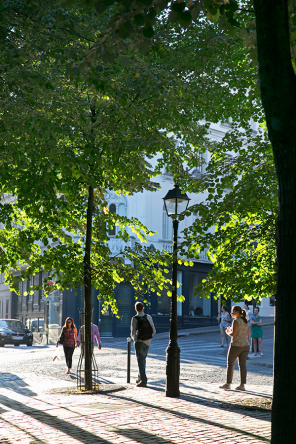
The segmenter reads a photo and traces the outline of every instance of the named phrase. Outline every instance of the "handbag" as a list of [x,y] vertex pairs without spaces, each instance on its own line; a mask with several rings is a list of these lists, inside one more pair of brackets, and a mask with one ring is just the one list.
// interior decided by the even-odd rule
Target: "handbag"
[[63,344],[64,340],[64,329],[62,329],[62,331],[58,340],[59,345],[60,344]]

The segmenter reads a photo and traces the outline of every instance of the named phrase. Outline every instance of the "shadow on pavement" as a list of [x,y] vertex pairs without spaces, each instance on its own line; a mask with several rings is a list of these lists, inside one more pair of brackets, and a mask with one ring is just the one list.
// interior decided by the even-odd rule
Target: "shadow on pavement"
[[[211,398],[208,398],[197,395],[189,394],[191,395],[185,394],[181,394],[180,398],[189,402],[203,404],[212,407],[220,408],[224,410],[228,410],[231,411],[236,410],[236,413],[243,414],[244,416],[257,417],[258,415],[258,411],[246,410],[246,407],[237,403],[226,402],[228,400],[219,400]],[[263,421],[271,422],[271,412],[267,410],[260,415],[260,420],[265,420]],[[241,409],[244,412],[240,412]]]
[[[74,439],[83,443],[95,442],[97,444],[111,444],[114,442],[105,439],[100,436],[96,435],[73,424],[58,418],[47,413],[42,410],[39,410],[2,395],[0,395],[0,403],[14,410],[20,412],[45,424],[65,434]],[[157,443],[162,444],[171,444],[174,442],[162,438],[139,429],[122,429],[118,428],[115,432],[116,434],[121,435],[134,440],[140,443],[152,442],[157,437]],[[6,419],[0,418],[0,422],[2,421],[11,426],[28,435],[33,439],[34,444],[45,444],[49,442],[46,440],[40,439],[25,429],[17,425],[16,421],[12,422]],[[15,441],[5,441],[5,444],[11,444]],[[66,411],[68,409],[64,408],[62,409]]]
[[[263,393],[252,390],[248,390],[246,389],[244,393],[247,394],[252,395],[257,397],[261,397],[268,398],[272,399],[272,395],[266,394],[268,393]],[[198,386],[194,385],[194,386],[186,384],[187,383],[180,382],[180,388],[183,387],[190,388],[194,388],[194,390],[200,390],[206,392],[212,393],[212,392],[204,388],[199,388]],[[233,389],[228,391],[231,393],[235,393],[238,395],[242,392],[240,392]],[[226,393],[223,389],[222,393]]]
[[[167,413],[177,417],[192,421],[193,421],[227,430],[241,434],[254,439],[259,439],[263,441],[270,442],[270,439],[258,435],[258,433],[252,433],[245,430],[240,429],[217,422],[194,416],[174,410],[158,406],[150,403],[129,398],[130,402],[150,408],[155,409],[161,412]],[[122,396],[113,394],[115,395],[109,394],[110,397],[119,399],[126,400],[126,398]],[[203,402],[198,402],[201,404],[213,407],[207,398],[207,403]],[[236,411],[236,413],[241,414],[245,417],[248,414],[244,411],[242,412]],[[233,412],[233,404],[229,410],[229,411]],[[222,407],[217,406],[218,409]],[[249,416],[253,417],[255,414]],[[260,416],[260,420],[262,420],[261,415]],[[179,398],[182,399],[182,396]],[[196,400],[195,403],[198,403]],[[255,415],[258,416],[258,413]]]
[[10,373],[0,373],[0,389],[4,388],[7,390],[11,390],[21,394],[25,396],[36,396],[37,394],[30,389],[28,388],[28,384],[23,381],[20,377],[14,374]]
[[[65,413],[69,412],[69,416],[67,420],[61,419],[43,410],[45,409],[38,409],[28,405],[24,402],[20,402],[2,394],[0,397],[0,404],[8,410],[18,412],[62,433],[84,444],[94,442],[97,444],[112,444],[113,440],[111,441],[84,429],[74,424],[71,419],[74,412],[65,407],[55,405],[47,402],[54,409],[59,408]],[[171,419],[176,418],[185,419],[189,421],[219,428],[220,429],[237,433],[248,438],[269,442],[269,439],[254,433],[229,425],[222,424],[217,421],[203,418],[185,413],[169,408],[162,407],[151,403],[125,397],[118,394],[108,394],[108,397],[114,400],[119,400],[128,401],[131,405],[145,407],[163,413],[170,415]],[[139,429],[122,429],[114,425],[116,435],[121,435],[134,440],[140,443],[152,442],[157,436],[157,441],[161,444],[168,444],[173,442]],[[180,400],[211,407],[222,408],[218,404],[217,399],[212,401],[207,398],[191,395],[181,395]],[[12,427],[16,427],[20,431],[30,436],[36,444],[44,444],[49,442],[34,436],[34,432],[25,428],[18,424],[16,420],[10,421],[5,417],[0,420]],[[245,416],[255,416],[244,411],[243,413],[236,409],[236,413]],[[258,419],[268,420],[257,414],[255,415]],[[230,409],[225,409],[233,412],[233,404]],[[154,390],[160,390],[160,387],[155,387]],[[22,416],[19,424],[23,424]],[[86,415],[80,415],[82,419]],[[97,417],[94,421],[98,421]]]
[[[26,405],[18,401],[14,400],[0,394],[0,403],[14,410],[22,413],[41,422],[46,425],[59,431],[66,434],[74,439],[83,443],[87,443],[94,442],[98,444],[112,444],[112,442],[85,430],[79,427],[72,423],[63,420],[49,414],[45,412]],[[11,423],[6,420],[5,422],[10,424],[15,427],[17,427],[25,433],[29,434],[31,433],[26,430],[18,427],[15,422]],[[48,443],[48,441],[39,440],[40,443]],[[36,440],[34,436],[34,444]]]
[[[21,432],[23,432],[30,436],[33,439],[32,444],[48,444],[48,441],[41,440],[31,433],[25,430],[21,427],[16,424],[15,421],[13,423],[7,420],[8,419],[1,418],[0,421],[1,421],[16,428]],[[3,444],[15,444],[15,440],[13,441],[8,441],[6,438],[5,441],[3,441]],[[1,442],[2,444],[2,441],[0,441]]]
[[117,433],[120,435],[124,436],[138,443],[142,443],[145,444],[149,443],[153,443],[156,438],[157,440],[157,444],[168,444],[168,443],[172,444],[174,442],[173,441],[162,438],[139,429],[120,429]]

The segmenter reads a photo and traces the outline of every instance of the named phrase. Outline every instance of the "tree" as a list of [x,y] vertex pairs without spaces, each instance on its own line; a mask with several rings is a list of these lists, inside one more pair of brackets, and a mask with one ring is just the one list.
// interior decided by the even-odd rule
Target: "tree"
[[[22,8],[16,9],[20,2],[6,2],[2,21],[3,37],[1,47],[4,62],[2,68],[1,153],[1,182],[2,194],[12,194],[15,198],[1,207],[1,220],[4,225],[1,235],[1,265],[11,286],[42,269],[50,272],[55,279],[54,287],[60,289],[79,286],[83,281],[85,287],[86,337],[90,331],[90,293],[92,286],[98,287],[106,305],[111,305],[115,314],[114,285],[126,278],[143,294],[147,285],[159,293],[167,281],[159,269],[151,267],[151,262],[169,265],[169,255],[136,245],[134,249],[127,249],[121,253],[135,263],[135,269],[119,260],[113,261],[108,246],[108,227],[118,223],[121,229],[119,235],[125,240],[129,239],[128,229],[132,229],[142,241],[150,231],[137,221],[109,213],[104,196],[107,189],[122,193],[138,192],[144,189],[154,190],[156,186],[150,180],[166,163],[172,171],[179,170],[181,161],[198,157],[199,148],[193,149],[204,136],[204,127],[197,134],[192,125],[193,115],[199,111],[187,99],[197,80],[193,77],[184,83],[181,69],[176,68],[173,53],[169,46],[145,56],[126,53],[110,66],[99,63],[86,72],[75,71],[70,64],[84,56],[93,29],[100,25],[100,21],[90,13],[84,16],[59,12],[46,15],[45,23],[36,19],[36,10],[43,17],[47,11],[47,2],[39,4],[41,13],[33,2],[21,2]],[[91,388],[90,353],[86,346],[85,357],[85,380],[87,388]],[[168,138],[168,133],[182,134],[184,144],[176,150],[174,140]],[[160,152],[162,156],[154,171],[148,160]],[[13,271],[21,268],[21,275],[15,278]],[[86,29],[88,38],[81,36]],[[64,23],[57,27],[60,18]]]

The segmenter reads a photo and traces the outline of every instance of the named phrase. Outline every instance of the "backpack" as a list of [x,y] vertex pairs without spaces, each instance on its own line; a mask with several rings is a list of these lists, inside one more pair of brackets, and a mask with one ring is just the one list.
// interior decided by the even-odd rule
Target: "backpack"
[[146,313],[144,316],[140,316],[136,315],[135,317],[137,320],[137,329],[138,333],[137,338],[138,339],[143,341],[151,339],[152,337],[153,330],[151,325],[148,319]]

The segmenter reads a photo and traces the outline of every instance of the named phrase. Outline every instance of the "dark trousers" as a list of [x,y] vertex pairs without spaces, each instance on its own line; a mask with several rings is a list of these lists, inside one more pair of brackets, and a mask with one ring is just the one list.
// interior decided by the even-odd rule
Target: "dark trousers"
[[142,382],[146,384],[147,384],[146,369],[146,358],[148,353],[149,347],[148,345],[143,342],[137,341],[135,344],[136,357],[137,357],[139,372],[138,379]]
[[67,367],[71,369],[72,365],[72,358],[74,351],[74,347],[63,346],[66,362]]
[[235,363],[238,357],[239,361],[240,374],[241,380],[241,384],[245,384],[246,382],[247,371],[246,364],[247,359],[249,351],[249,345],[244,347],[235,346],[231,343],[228,351],[227,364],[227,383],[231,385],[233,377]]

